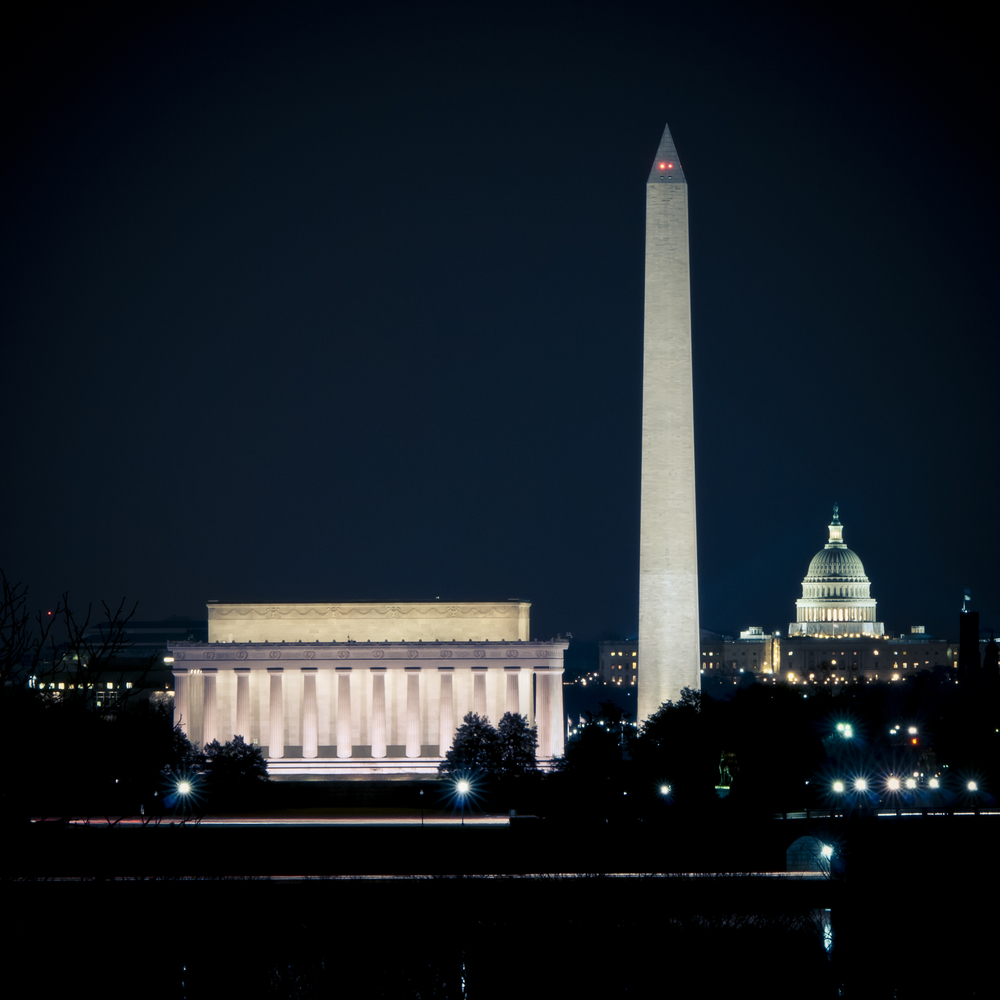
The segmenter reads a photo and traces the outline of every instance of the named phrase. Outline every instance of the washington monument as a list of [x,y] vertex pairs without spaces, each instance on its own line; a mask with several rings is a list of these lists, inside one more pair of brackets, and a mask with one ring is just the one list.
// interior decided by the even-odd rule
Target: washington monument
[[646,720],[665,700],[678,700],[682,687],[700,688],[700,644],[697,560],[687,185],[669,128],[665,127],[647,183],[646,207],[639,608],[638,722]]

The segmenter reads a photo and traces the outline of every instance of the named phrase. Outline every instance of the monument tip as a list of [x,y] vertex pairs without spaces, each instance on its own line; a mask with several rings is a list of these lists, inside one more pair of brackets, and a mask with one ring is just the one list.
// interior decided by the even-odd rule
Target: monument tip
[[647,183],[686,183],[683,171],[671,133],[668,125],[665,125]]

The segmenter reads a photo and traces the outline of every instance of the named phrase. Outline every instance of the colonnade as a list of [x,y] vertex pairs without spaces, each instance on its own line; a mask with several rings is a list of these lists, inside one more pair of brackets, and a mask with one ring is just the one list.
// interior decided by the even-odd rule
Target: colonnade
[[815,622],[820,621],[874,621],[875,613],[875,607],[867,608],[852,607],[844,608],[803,608],[799,620]]
[[[438,757],[449,748],[460,720],[456,712],[455,668],[412,666],[389,668],[383,665],[367,667],[240,665],[228,667],[175,665],[174,721],[202,744],[239,735],[248,741],[266,742],[270,760],[284,758],[288,705],[285,688],[291,676],[301,674],[301,704],[296,727],[301,736],[301,757],[309,759],[320,757],[320,730],[317,680],[321,671],[330,678],[329,693],[336,693],[336,708],[328,729],[335,739],[335,758],[346,759],[356,754],[352,738],[360,706],[352,706],[352,697],[359,697],[360,685],[351,676],[370,674],[370,700],[364,710],[370,757],[377,759],[388,756],[386,675],[401,670],[404,679],[402,699],[397,695],[397,704],[403,708],[396,734],[403,737],[405,758],[424,757],[421,735],[436,735]],[[558,668],[487,665],[464,668],[472,673],[471,712],[487,716],[487,677],[503,671],[502,701],[495,701],[495,709],[526,715],[537,727],[539,758],[561,757],[564,747],[562,713],[562,664]],[[235,715],[232,732],[220,730],[219,673],[235,673]],[[255,672],[262,684],[266,673],[267,720],[255,734],[251,706],[251,675]],[[202,674],[200,726],[192,726],[192,680]],[[421,715],[422,693],[425,712],[431,713],[425,726]],[[522,674],[530,681],[523,691]]]

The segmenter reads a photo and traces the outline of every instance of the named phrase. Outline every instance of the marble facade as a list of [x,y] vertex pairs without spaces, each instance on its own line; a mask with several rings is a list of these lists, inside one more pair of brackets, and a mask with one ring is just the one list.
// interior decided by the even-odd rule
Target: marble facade
[[330,604],[241,605],[209,604],[209,641],[170,643],[175,683],[174,719],[197,745],[240,735],[264,748],[273,777],[434,774],[466,712],[475,711],[496,723],[506,711],[522,713],[537,728],[539,764],[543,767],[564,752],[562,681],[565,641],[529,642],[527,602],[471,604]]
[[683,687],[700,687],[700,632],[698,592],[692,356],[687,184],[669,128],[665,127],[646,185],[646,212],[639,580],[639,642],[644,660],[638,679],[638,717],[641,722],[658,710],[664,701],[678,701]]

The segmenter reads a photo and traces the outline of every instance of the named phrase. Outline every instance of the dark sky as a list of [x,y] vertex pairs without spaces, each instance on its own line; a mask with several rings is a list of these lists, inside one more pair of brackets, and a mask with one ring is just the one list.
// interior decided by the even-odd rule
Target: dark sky
[[636,631],[645,179],[665,121],[670,124],[690,187],[701,624],[714,630],[787,626],[810,558],[823,544],[834,500],[894,633],[917,623],[953,635],[964,586],[988,625],[1000,626],[995,544],[997,515],[996,150],[988,28],[959,3],[931,23],[901,21],[913,8],[844,4],[812,14],[784,4],[240,4],[44,5],[4,31],[7,106],[0,210],[5,418],[0,565],[43,605],[68,588],[75,603],[129,595],[145,617],[203,613],[205,600],[531,599],[537,636]]

